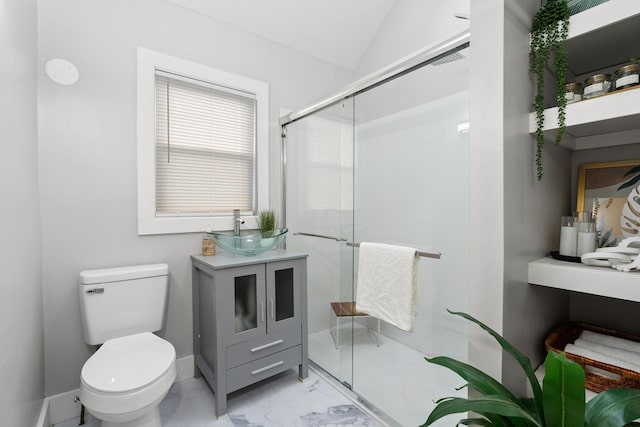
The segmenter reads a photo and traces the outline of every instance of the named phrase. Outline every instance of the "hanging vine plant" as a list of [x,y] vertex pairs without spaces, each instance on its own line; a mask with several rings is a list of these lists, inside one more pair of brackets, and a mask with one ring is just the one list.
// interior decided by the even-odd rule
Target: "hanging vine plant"
[[558,130],[556,136],[556,145],[561,142],[565,129],[565,109],[566,105],[565,90],[565,77],[567,69],[566,48],[566,42],[569,24],[569,12],[566,0],[547,0],[546,4],[540,8],[534,17],[531,30],[530,59],[530,66],[536,81],[536,91],[534,99],[534,107],[536,115],[536,157],[537,179],[541,180],[543,175],[542,156],[542,149],[544,142],[543,128],[544,124],[544,72],[550,61],[552,54],[557,88]]

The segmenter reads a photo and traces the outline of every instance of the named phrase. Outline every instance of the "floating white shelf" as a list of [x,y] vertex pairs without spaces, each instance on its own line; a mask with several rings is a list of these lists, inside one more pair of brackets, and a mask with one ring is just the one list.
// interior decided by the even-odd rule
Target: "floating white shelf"
[[602,296],[636,302],[640,302],[640,272],[621,272],[611,268],[586,266],[587,265],[556,260],[551,258],[544,258],[528,263],[528,282],[532,284]]
[[[640,24],[640,0],[611,0],[570,17],[569,33],[566,46],[570,72],[576,76],[587,76],[612,69],[629,62],[630,58],[638,57],[637,41]],[[640,90],[635,89],[612,93],[608,95],[568,105],[566,109],[566,131],[562,145],[570,149],[578,150],[638,143],[640,139]],[[544,128],[545,140],[554,141],[558,127],[558,108],[554,107],[545,110],[545,123]],[[531,113],[529,119],[530,133],[535,133],[536,127],[535,113]]]
[[568,54],[570,68],[574,75],[579,75],[592,72],[618,64],[638,56],[637,45],[638,29],[640,25],[640,0],[610,0],[609,1],[571,17],[566,47]]
[[[591,99],[567,105],[565,112],[565,138],[567,147],[575,150],[635,143],[640,142],[640,86]],[[546,139],[554,139],[558,128],[558,108],[554,107],[545,110],[545,124],[543,128]],[[535,133],[536,127],[536,120],[535,113],[531,113],[529,119],[529,133]],[[607,135],[606,139],[600,137],[600,135]]]

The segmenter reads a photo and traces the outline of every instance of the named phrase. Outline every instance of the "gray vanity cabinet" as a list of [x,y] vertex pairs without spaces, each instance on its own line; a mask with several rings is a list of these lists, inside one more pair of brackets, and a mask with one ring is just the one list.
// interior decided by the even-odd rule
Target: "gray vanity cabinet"
[[226,413],[227,394],[298,365],[301,380],[308,376],[307,349],[306,282],[306,254],[283,250],[274,250],[253,257],[237,256],[221,252],[214,256],[192,256],[194,350],[196,374],[201,373],[214,391],[216,403],[216,413],[218,417]]

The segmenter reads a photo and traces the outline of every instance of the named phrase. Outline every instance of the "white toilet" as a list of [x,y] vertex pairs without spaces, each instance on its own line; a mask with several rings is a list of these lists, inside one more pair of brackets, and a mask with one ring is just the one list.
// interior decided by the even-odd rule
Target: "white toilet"
[[81,373],[80,400],[90,413],[102,421],[102,427],[161,427],[158,405],[168,392],[176,377],[175,350],[172,344],[152,333],[162,329],[165,317],[168,292],[168,264],[144,265],[84,271],[80,273],[79,286],[81,310],[85,341],[92,345],[103,344],[84,364]]

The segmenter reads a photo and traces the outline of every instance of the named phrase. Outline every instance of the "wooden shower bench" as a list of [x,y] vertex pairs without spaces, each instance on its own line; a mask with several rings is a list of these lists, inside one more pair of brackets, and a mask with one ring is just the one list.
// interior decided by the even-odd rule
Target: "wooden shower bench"
[[[355,302],[332,302],[330,303],[332,311],[336,318],[335,335],[331,326],[330,328],[330,332],[335,344],[335,348],[338,350],[340,341],[340,319],[344,317],[372,317],[369,314],[357,311]],[[376,336],[377,340],[376,345],[380,347],[380,319],[376,318],[377,322],[377,331]]]

